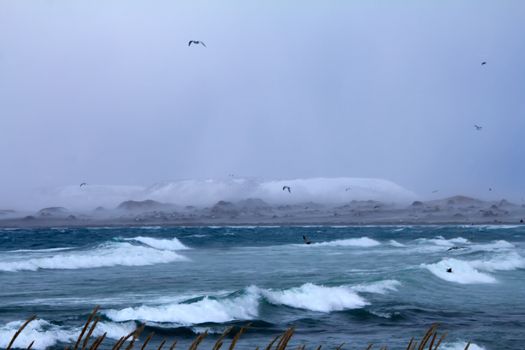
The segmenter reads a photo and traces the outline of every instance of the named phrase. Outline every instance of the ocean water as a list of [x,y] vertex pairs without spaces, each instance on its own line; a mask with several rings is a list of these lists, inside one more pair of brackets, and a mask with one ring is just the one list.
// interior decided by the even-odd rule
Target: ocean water
[[[448,335],[441,349],[463,349],[467,341],[472,341],[471,349],[521,349],[525,341],[525,226],[468,226],[256,227],[183,227],[0,229],[0,348],[4,348],[19,325],[33,313],[39,317],[24,330],[14,346],[25,349],[33,339],[35,349],[63,349],[65,343],[75,340],[92,307],[99,305],[102,318],[93,334],[108,333],[105,348],[140,324],[146,324],[145,332],[156,332],[152,347],[166,337],[169,342],[178,338],[178,348],[184,350],[200,331],[208,330],[210,335],[201,346],[206,349],[227,326],[252,324],[236,346],[239,350],[265,346],[275,335],[291,326],[297,327],[292,345],[303,343],[312,346],[334,347],[344,342],[346,349],[363,349],[370,343],[388,345],[390,349],[405,349],[411,336],[421,336],[432,323],[439,322]],[[309,245],[303,244],[303,234],[313,242]]]

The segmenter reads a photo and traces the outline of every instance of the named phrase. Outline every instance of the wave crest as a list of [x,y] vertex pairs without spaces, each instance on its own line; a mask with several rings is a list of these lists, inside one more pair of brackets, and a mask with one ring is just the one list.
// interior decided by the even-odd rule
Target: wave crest
[[322,246],[343,247],[371,247],[380,245],[380,242],[377,241],[368,237],[361,237],[359,238],[342,239],[331,241],[315,243],[311,244],[311,246]]
[[104,312],[107,317],[114,321],[126,321],[135,320],[155,322],[166,322],[173,323],[185,326],[210,322],[217,323],[222,323],[237,320],[247,320],[257,317],[259,302],[257,293],[251,293],[249,292],[242,296],[230,299],[212,299],[207,296],[198,301],[189,303],[175,303],[157,306],[147,306],[131,307],[120,310],[109,310]]
[[[34,341],[33,349],[44,349],[54,346],[60,342],[71,342],[76,340],[81,330],[79,327],[73,328],[69,328],[53,324],[43,319],[36,319],[28,324],[22,333],[21,332],[13,344],[13,348],[17,348],[24,349],[28,348],[29,344]],[[92,336],[99,336],[105,333],[108,338],[114,339],[118,339],[134,330],[136,326],[134,322],[119,324],[104,322],[99,322]],[[6,324],[0,327],[0,348],[6,348],[9,342],[18,329],[26,321],[18,320]]]
[[8,261],[0,261],[0,271],[12,272],[25,271],[35,271],[41,269],[83,269],[116,266],[142,266],[188,260],[187,258],[172,251],[164,250],[158,250],[153,248],[133,245],[129,243],[112,243],[99,246],[91,250],[48,256],[25,259],[22,256]]
[[[495,257],[489,260],[477,260],[467,261],[451,258],[444,259],[437,263],[433,264],[422,264],[421,266],[427,269],[439,278],[450,282],[454,282],[462,284],[485,283],[493,283],[497,282],[496,278],[485,272],[490,272],[525,268],[525,259],[516,253],[508,254],[510,255]],[[447,272],[447,268],[452,268],[452,273]]]
[[333,311],[339,311],[349,309],[354,309],[361,308],[369,304],[365,299],[361,297],[350,288],[346,287],[330,287],[320,286],[310,283],[306,283],[299,287],[281,291],[263,290],[258,290],[270,303],[278,305],[285,305],[291,307],[326,313]]
[[123,240],[130,241],[138,242],[140,243],[156,249],[165,250],[170,250],[174,251],[179,250],[186,250],[191,248],[186,246],[176,238],[168,239],[161,239],[150,237],[140,236],[129,238]]
[[118,310],[112,309],[102,312],[110,319],[117,322],[128,321],[139,321],[151,323],[167,323],[182,326],[189,326],[207,323],[221,323],[239,320],[253,320],[259,316],[259,308],[262,300],[274,305],[282,305],[294,308],[325,313],[362,308],[371,304],[356,292],[363,292],[384,294],[389,291],[394,291],[401,284],[395,280],[385,280],[353,287],[349,286],[341,286],[329,287],[307,283],[297,287],[281,290],[276,290],[260,288],[254,285],[232,294],[224,295],[193,297],[184,301],[180,297],[162,305],[143,305],[136,307],[130,307]]
[[[443,344],[440,348],[443,350],[462,350],[466,349],[467,343],[467,342],[458,341],[458,342],[451,343],[447,343]],[[485,350],[485,348],[476,344],[472,343],[471,342],[468,348],[470,350]]]
[[357,292],[361,292],[379,294],[385,294],[390,291],[397,291],[397,287],[401,286],[401,282],[394,280],[384,280],[380,281],[366,284],[360,284],[352,287],[353,290]]

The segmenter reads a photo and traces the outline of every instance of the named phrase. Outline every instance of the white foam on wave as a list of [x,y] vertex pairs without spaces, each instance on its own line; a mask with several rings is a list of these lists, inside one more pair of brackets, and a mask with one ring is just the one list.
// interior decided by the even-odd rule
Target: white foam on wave
[[401,282],[394,280],[384,280],[365,284],[360,284],[352,287],[353,290],[357,292],[361,292],[379,294],[385,294],[391,291],[397,291],[397,287],[401,286]]
[[[113,339],[120,339],[121,337],[130,333],[137,328],[135,322],[125,322],[121,323],[105,322],[99,322],[92,335],[96,337],[101,336],[106,332],[106,337]],[[77,332],[79,335],[80,329]]]
[[131,307],[119,310],[108,310],[104,312],[107,317],[114,321],[121,321],[138,320],[146,322],[168,322],[186,326],[210,322],[219,323],[227,322],[235,320],[246,320],[255,318],[258,314],[259,298],[258,294],[249,291],[243,295],[235,298],[213,299],[206,296],[201,300],[189,303],[172,303],[164,305]]
[[278,305],[285,305],[290,307],[328,313],[329,312],[361,308],[369,304],[366,300],[353,291],[351,288],[342,286],[334,287],[319,286],[311,283],[306,283],[299,287],[280,291],[276,291],[263,289],[259,289],[260,292],[270,303]]
[[[360,296],[352,286],[341,286],[329,287],[307,283],[297,287],[281,290],[266,289],[255,286],[251,286],[243,290],[241,294],[236,296],[219,294],[203,296],[199,301],[194,298],[184,300],[180,298],[170,299],[167,303],[158,305],[143,305],[136,307],[130,307],[118,310],[114,309],[102,311],[108,318],[115,322],[132,321],[140,321],[150,324],[165,323],[186,326],[190,326],[205,323],[222,323],[237,320],[250,320],[258,317],[260,303],[263,299],[274,305],[283,305],[294,308],[312,311],[330,313],[328,312],[361,308],[371,303]],[[400,283],[394,280],[387,280],[354,287],[364,292],[384,294],[388,291],[396,290]]]
[[[48,322],[38,318],[27,325],[23,332],[20,333],[13,346],[15,348],[27,348],[32,341],[35,341],[32,348],[39,349],[43,349],[55,345],[60,341],[65,342],[73,341],[79,335],[71,330],[65,330],[55,326],[53,326]],[[6,348],[9,342],[18,329],[26,321],[14,321],[0,327],[0,348]]]
[[72,247],[58,247],[56,248],[36,249],[22,249],[6,251],[3,253],[22,253],[20,252],[27,253],[34,253],[51,252],[69,250],[74,248]]
[[394,247],[405,247],[407,246],[395,240],[390,240],[389,242],[389,246],[390,245]]
[[[506,250],[510,250],[516,248],[515,245],[505,240],[497,240],[486,243],[477,243],[462,237],[458,237],[450,239],[446,239],[442,236],[438,236],[432,239],[422,238],[416,239],[417,246],[417,250],[420,251],[437,252],[447,248],[458,247],[462,249],[456,252],[464,252],[465,248],[469,252],[476,252],[480,251],[495,252]],[[389,242],[395,246],[392,241]]]
[[[34,341],[32,348],[37,349],[45,349],[55,345],[60,342],[71,342],[76,340],[81,330],[79,327],[71,328],[55,325],[43,319],[36,319],[28,324],[24,330],[19,335],[13,344],[13,348],[21,348],[26,349],[30,343]],[[118,339],[124,335],[128,334],[136,328],[134,323],[117,324],[106,322],[99,322],[92,336],[99,336],[105,333],[108,338],[114,339]],[[15,333],[25,321],[20,320],[7,323],[7,324],[0,326],[0,348],[6,348],[9,342]]]
[[474,251],[496,251],[514,249],[515,245],[507,241],[503,240],[496,240],[498,241],[493,241],[489,243],[481,244],[474,244],[468,248],[471,250]]
[[[451,258],[444,259],[437,263],[433,264],[422,264],[421,266],[427,269],[435,275],[440,278],[447,281],[463,284],[486,283],[493,283],[497,282],[496,278],[485,272],[506,271],[525,268],[525,259],[515,252],[504,256],[498,256],[488,260],[474,260],[468,261]],[[448,274],[447,269],[452,267],[452,272]]]
[[102,245],[90,250],[57,254],[50,256],[37,257],[25,260],[23,256],[14,258],[10,256],[8,260],[4,259],[0,260],[0,271],[14,272],[21,271],[35,271],[39,269],[79,269],[94,268],[114,266],[142,266],[188,260],[187,258],[172,251],[164,250],[160,250],[148,247],[134,245],[124,242]]
[[165,250],[170,250],[174,251],[179,250],[186,250],[191,248],[186,246],[176,238],[168,239],[163,239],[141,236],[130,238],[124,239],[127,241],[132,241],[139,242],[146,245],[156,249]]
[[[440,350],[463,350],[467,347],[467,342],[457,341],[459,342],[449,343],[445,343],[440,346]],[[472,342],[468,348],[470,350],[485,350],[485,347],[483,347],[473,343]]]
[[422,238],[417,240],[418,242],[423,243],[430,243],[438,246],[447,247],[451,247],[460,244],[469,244],[470,242],[469,240],[462,237],[458,237],[450,239],[446,239],[442,236],[438,236],[432,239],[428,239]]
[[[380,242],[370,238],[366,237],[362,237],[358,238],[343,239],[331,241],[324,242],[314,243],[308,246],[320,246],[343,247],[371,247],[380,245]],[[302,246],[307,246],[303,244]]]
[[470,262],[473,267],[479,269],[491,272],[496,271],[510,271],[525,268],[525,259],[516,252],[514,252],[501,256],[497,256],[489,260],[475,260]]
[[477,228],[491,230],[512,229],[521,227],[524,225],[478,225]]

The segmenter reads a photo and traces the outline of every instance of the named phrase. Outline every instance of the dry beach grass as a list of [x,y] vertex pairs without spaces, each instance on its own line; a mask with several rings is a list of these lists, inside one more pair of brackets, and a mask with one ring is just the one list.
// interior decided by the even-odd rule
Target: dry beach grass
[[[90,315],[87,320],[75,343],[71,345],[66,346],[64,350],[97,350],[106,338],[106,333],[93,339],[92,335],[100,319],[97,315],[99,307],[97,306]],[[408,343],[406,350],[438,350],[446,336],[446,333],[438,334],[438,324],[433,324],[427,331],[420,340],[412,338]],[[137,327],[135,330],[122,337],[112,346],[112,350],[134,350],[136,345],[144,329],[143,325]],[[257,347],[255,350],[263,349],[268,350],[284,350],[289,349],[288,345],[296,329],[292,327],[271,340],[269,344],[262,348]],[[223,345],[226,338],[233,331],[233,327],[228,327],[216,341],[213,346],[212,350],[220,350]],[[28,324],[37,318],[33,315],[24,323],[19,328],[10,341],[6,349],[7,350],[11,349],[16,339]],[[233,350],[242,335],[250,325],[249,324],[240,328],[233,338],[228,349]],[[187,350],[197,350],[202,341],[209,335],[206,331],[196,337]],[[145,337],[140,350],[146,350],[150,341],[153,337],[155,333],[150,333]],[[384,350],[388,350],[387,346],[375,347],[374,344],[369,344],[366,350],[371,350],[375,349]],[[167,339],[163,339],[156,350],[162,350],[166,344]],[[170,343],[169,350],[174,350],[177,343],[176,339]],[[306,345],[299,345],[296,350],[304,350]],[[27,350],[31,349],[34,343],[34,341],[27,346]],[[335,350],[341,350],[345,344],[341,344]],[[465,346],[464,350],[468,350],[470,342]],[[321,350],[321,346],[317,346],[316,350]]]

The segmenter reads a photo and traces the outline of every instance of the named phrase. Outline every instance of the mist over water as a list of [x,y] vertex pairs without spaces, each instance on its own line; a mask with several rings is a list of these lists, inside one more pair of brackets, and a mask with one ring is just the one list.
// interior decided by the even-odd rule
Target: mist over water
[[[323,178],[295,179],[267,181],[255,179],[229,178],[230,179],[187,180],[157,184],[143,187],[133,186],[74,185],[39,191],[31,194],[31,202],[24,198],[19,198],[18,205],[21,209],[30,209],[37,210],[44,207],[59,206],[80,210],[92,210],[100,205],[109,208],[115,208],[122,202],[129,200],[154,200],[164,203],[171,203],[183,206],[189,205],[196,206],[210,206],[222,200],[227,201],[238,201],[257,198],[271,204],[294,204],[312,202],[323,204],[340,204],[349,202],[353,200],[373,200],[406,204],[418,198],[416,194],[390,181],[378,179],[340,178]],[[291,188],[290,192],[283,190],[283,185]]]

